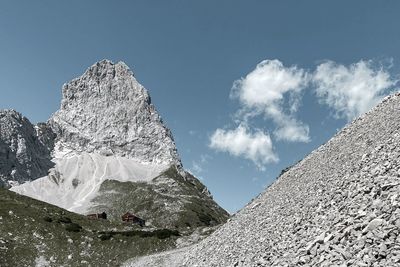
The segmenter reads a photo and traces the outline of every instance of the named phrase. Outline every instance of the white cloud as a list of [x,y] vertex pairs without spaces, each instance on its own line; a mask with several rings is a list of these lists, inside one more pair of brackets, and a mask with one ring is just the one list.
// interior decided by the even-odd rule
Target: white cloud
[[191,169],[193,172],[198,174],[203,172],[204,170],[204,165],[206,165],[211,158],[212,160],[212,157],[210,155],[206,154],[201,154],[199,160],[194,160],[192,161],[192,165]]
[[203,172],[203,168],[202,167],[198,162],[194,161],[192,161],[192,166],[191,171],[192,169],[194,173],[199,173]]
[[367,111],[379,102],[398,83],[390,75],[387,69],[382,66],[378,67],[371,61],[362,60],[348,66],[341,65],[331,61],[327,61],[317,66],[313,73],[296,66],[284,66],[280,60],[264,60],[253,70],[243,78],[235,81],[231,91],[231,98],[238,99],[241,107],[236,114],[235,124],[239,125],[236,129],[230,130],[217,129],[211,137],[210,147],[216,150],[227,152],[238,157],[243,157],[252,161],[261,169],[265,169],[266,164],[278,161],[278,157],[274,150],[271,136],[259,130],[252,130],[248,128],[250,120],[261,116],[273,123],[272,137],[277,141],[300,142],[310,142],[309,126],[297,118],[297,112],[302,103],[302,95],[305,88],[315,92],[321,104],[326,104],[335,111],[335,115],[349,120]]
[[234,156],[241,156],[254,162],[254,163],[259,169],[264,170],[267,163],[277,162],[278,158],[273,149],[273,145],[270,136],[260,130],[257,130],[253,133],[249,132],[245,126],[239,125],[235,130],[229,130],[217,129],[211,137],[210,147],[219,151],[227,152]]
[[207,172],[207,170],[206,166],[208,163],[212,158],[210,155],[206,154],[201,154],[199,160],[193,160],[190,169],[189,167],[189,172],[200,179],[203,180],[202,176],[201,175],[202,173]]
[[192,165],[188,170],[188,172],[192,174],[194,176],[203,181],[204,179],[201,174],[204,172],[203,166],[198,162],[196,161],[192,161]]
[[260,180],[258,177],[253,177],[252,180],[254,182],[256,182]]
[[306,125],[299,121],[297,121],[291,118],[284,118],[286,119],[280,121],[279,127],[275,130],[274,134],[277,139],[278,140],[289,141],[308,142],[310,141],[309,134],[309,129],[308,125]]
[[362,60],[357,63],[346,66],[338,64],[332,61],[328,61],[319,65],[313,75],[313,80],[317,95],[322,103],[326,104],[335,110],[335,115],[350,120],[359,115],[367,111],[377,104],[388,92],[389,89],[394,86],[397,82],[391,78],[389,72],[382,67],[376,68],[371,60],[368,61]]
[[209,163],[207,162],[212,159],[212,156],[211,156],[207,154],[203,154],[201,155],[200,156],[200,160],[201,164]]
[[243,108],[239,113],[240,119],[246,121],[250,118],[263,113],[266,118],[270,119],[275,123],[277,128],[274,133],[278,140],[288,141],[309,142],[309,131],[308,126],[295,118],[295,114],[301,101],[301,92],[307,85],[309,81],[307,72],[294,66],[286,67],[278,60],[264,60],[256,66],[256,68],[245,77],[239,80],[235,81],[231,93],[231,97],[238,98]]

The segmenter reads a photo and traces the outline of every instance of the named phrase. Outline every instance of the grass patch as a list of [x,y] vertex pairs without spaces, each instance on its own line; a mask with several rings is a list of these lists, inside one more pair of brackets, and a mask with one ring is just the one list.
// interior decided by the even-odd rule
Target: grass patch
[[56,221],[59,223],[69,224],[73,222],[72,221],[70,218],[66,217],[61,217]]
[[[135,257],[173,248],[177,237],[176,232],[170,231],[153,231],[149,234],[138,231],[126,231],[127,225],[111,222],[107,220],[90,220],[85,216],[72,213],[58,207],[20,195],[4,189],[0,189],[0,248],[0,267],[23,267],[36,266],[35,260],[42,256],[50,266],[119,266],[128,259]],[[118,234],[112,233],[111,229],[115,230]],[[82,262],[88,262],[83,265]]]
[[[181,230],[189,228],[193,229],[204,226],[213,226],[225,222],[229,216],[227,212],[221,208],[205,193],[206,189],[198,180],[189,174],[184,178],[175,167],[171,167],[158,177],[154,178],[152,184],[141,182],[123,182],[112,180],[108,180],[104,181],[100,188],[98,196],[92,201],[93,205],[89,212],[105,211],[109,216],[110,220],[121,221],[121,215],[128,211],[133,213],[145,220],[152,225],[158,228],[175,229]],[[168,206],[164,205],[168,202]]]
[[53,222],[53,219],[52,218],[48,216],[44,216],[43,219],[45,222],[49,222],[49,223]]
[[158,230],[148,231],[135,230],[131,231],[114,231],[100,232],[99,238],[104,241],[106,240],[110,240],[112,237],[117,236],[131,237],[138,236],[136,237],[146,238],[155,237],[159,239],[164,239],[172,237],[176,237],[180,236],[180,235],[179,231],[175,230],[165,229],[156,229]]
[[67,224],[65,227],[66,231],[73,232],[80,232],[82,228],[83,227],[76,223],[69,223],[71,224]]

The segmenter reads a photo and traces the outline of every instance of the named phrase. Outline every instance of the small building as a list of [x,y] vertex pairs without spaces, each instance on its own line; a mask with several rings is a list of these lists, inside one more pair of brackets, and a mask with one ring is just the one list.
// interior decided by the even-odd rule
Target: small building
[[145,220],[144,220],[129,212],[128,212],[123,215],[122,216],[122,221],[129,223],[134,223],[138,224],[142,227],[145,226]]
[[100,213],[92,214],[88,214],[87,217],[90,219],[96,220],[94,219],[102,219],[106,220],[107,218],[107,214],[104,212]]

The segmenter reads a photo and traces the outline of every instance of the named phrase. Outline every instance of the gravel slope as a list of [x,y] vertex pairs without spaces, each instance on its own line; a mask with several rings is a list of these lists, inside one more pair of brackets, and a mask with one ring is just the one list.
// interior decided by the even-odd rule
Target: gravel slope
[[157,266],[177,266],[178,262],[182,261],[183,259],[183,255],[187,248],[180,248],[182,249],[177,249],[159,253],[154,255],[148,256],[139,257],[124,264],[123,267],[134,267]]
[[386,266],[400,266],[400,239],[399,235],[400,217],[400,93],[384,99],[381,104],[346,127],[327,143],[316,150],[285,173],[261,195],[239,212],[228,222],[208,238],[175,256],[175,262],[163,265],[160,259],[158,266]]

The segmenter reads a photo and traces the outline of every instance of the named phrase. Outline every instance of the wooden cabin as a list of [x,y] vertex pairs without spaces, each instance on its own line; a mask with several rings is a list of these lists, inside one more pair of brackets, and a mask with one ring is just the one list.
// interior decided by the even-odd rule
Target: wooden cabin
[[138,224],[142,227],[145,226],[145,220],[144,220],[129,212],[128,212],[123,215],[122,216],[122,221],[129,223],[134,223]]
[[106,220],[107,218],[107,214],[104,212],[100,213],[92,214],[85,215],[90,219],[94,219],[92,220],[98,219],[102,219]]

